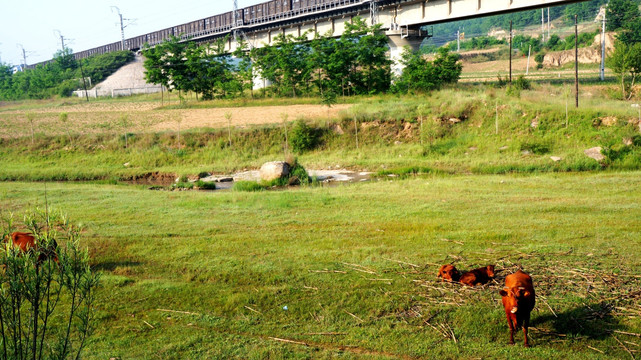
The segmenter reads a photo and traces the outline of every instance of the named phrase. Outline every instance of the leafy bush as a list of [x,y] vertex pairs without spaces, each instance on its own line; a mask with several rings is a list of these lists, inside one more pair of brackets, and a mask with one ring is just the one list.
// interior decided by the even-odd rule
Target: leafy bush
[[440,89],[446,84],[457,83],[462,72],[462,64],[459,62],[460,58],[458,54],[450,53],[447,48],[440,48],[433,62],[426,60],[421,53],[409,50],[404,53],[401,62],[405,67],[401,76],[394,84],[393,90],[397,92],[421,91],[425,92]]
[[289,137],[292,148],[295,152],[300,153],[313,149],[316,146],[318,137],[315,129],[306,124],[306,122],[301,119],[296,121],[291,129]]
[[[0,266],[3,270],[0,275],[0,327],[2,354],[4,359],[78,359],[93,329],[95,290],[99,284],[99,275],[90,271],[88,251],[80,247],[79,238],[83,228],[71,224],[63,214],[47,214],[41,211],[25,214],[23,227],[33,235],[37,250],[33,248],[25,253],[19,248],[7,244],[0,252]],[[13,219],[10,215],[3,218],[0,227],[0,235],[4,239],[17,230],[13,224]]]
[[531,88],[531,82],[526,78],[522,75],[520,75],[513,84],[514,87],[519,90],[530,90]]
[[196,187],[200,189],[207,190],[214,190],[216,189],[216,185],[215,182],[207,182],[200,180],[199,179],[196,183]]
[[549,145],[544,143],[538,142],[526,142],[521,144],[520,149],[522,151],[528,151],[534,154],[539,155],[543,155],[549,153],[551,150]]

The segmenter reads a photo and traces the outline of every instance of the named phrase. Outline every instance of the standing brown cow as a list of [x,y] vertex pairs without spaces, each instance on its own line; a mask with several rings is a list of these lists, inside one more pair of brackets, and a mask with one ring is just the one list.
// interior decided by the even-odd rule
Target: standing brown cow
[[35,251],[37,255],[36,265],[38,266],[48,259],[50,259],[59,264],[57,253],[58,246],[55,240],[51,240],[51,243],[45,247],[36,244],[36,239],[31,233],[15,232],[10,235],[14,247],[19,248],[24,253],[31,251]]
[[443,281],[458,282],[460,278],[460,274],[459,272],[454,266],[450,264],[447,264],[440,267],[437,277],[440,277]]
[[489,282],[495,275],[494,271],[495,267],[494,265],[487,265],[489,266],[468,271],[461,276],[460,281],[463,284],[470,286],[483,285]]
[[535,304],[535,292],[533,286],[532,279],[529,275],[519,269],[516,273],[507,276],[505,280],[505,288],[499,292],[502,297],[502,301],[505,311],[510,332],[510,344],[514,344],[514,331],[522,326],[524,335],[524,346],[529,347],[528,339],[527,335],[531,312]]

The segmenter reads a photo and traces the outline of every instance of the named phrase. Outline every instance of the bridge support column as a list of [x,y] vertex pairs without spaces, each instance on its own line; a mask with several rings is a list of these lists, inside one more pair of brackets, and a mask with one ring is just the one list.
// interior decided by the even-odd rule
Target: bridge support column
[[258,90],[263,89],[272,85],[271,81],[268,80],[263,78],[256,70],[254,70],[253,77],[253,88],[254,90]]
[[402,56],[405,50],[405,47],[409,47],[413,51],[418,51],[424,38],[428,36],[420,31],[421,30],[414,31],[401,28],[400,30],[391,30],[386,32],[388,39],[388,44],[390,48],[390,59],[392,62],[391,68],[393,77],[401,76],[404,67],[401,61],[402,60]]

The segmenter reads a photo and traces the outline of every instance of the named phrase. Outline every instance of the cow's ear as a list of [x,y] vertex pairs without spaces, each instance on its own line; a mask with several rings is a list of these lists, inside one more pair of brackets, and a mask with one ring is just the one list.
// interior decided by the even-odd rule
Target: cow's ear
[[522,295],[524,297],[528,297],[530,296],[530,292],[528,291],[524,291]]
[[503,290],[501,290],[500,289],[499,294],[504,297],[508,295],[507,291]]

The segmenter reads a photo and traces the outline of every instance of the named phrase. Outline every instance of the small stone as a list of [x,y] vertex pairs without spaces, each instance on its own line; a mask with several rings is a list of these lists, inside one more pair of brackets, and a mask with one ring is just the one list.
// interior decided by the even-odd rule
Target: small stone
[[499,148],[499,150],[503,151],[509,149],[509,147],[507,146],[501,146],[503,147]]
[[476,151],[478,148],[474,146],[468,148],[470,149],[468,150],[472,151]]
[[394,145],[400,145],[403,143],[400,141],[396,141],[395,140]]
[[532,153],[528,150],[524,150],[520,153],[523,155],[529,155]]
[[125,167],[129,167],[130,165],[130,163],[128,162],[122,165]]
[[609,117],[604,117],[599,120],[601,120],[601,124],[605,126],[611,126],[615,125],[618,121],[618,120],[616,117],[612,116],[607,116]]
[[557,156],[552,156],[549,158],[555,162],[558,162],[562,160],[562,158]]
[[589,157],[597,161],[602,161],[606,158],[605,157],[601,152],[602,148],[600,147],[594,147],[584,151],[584,154]]
[[623,138],[623,141],[624,145],[628,146],[632,146],[633,144],[633,139],[631,138]]

